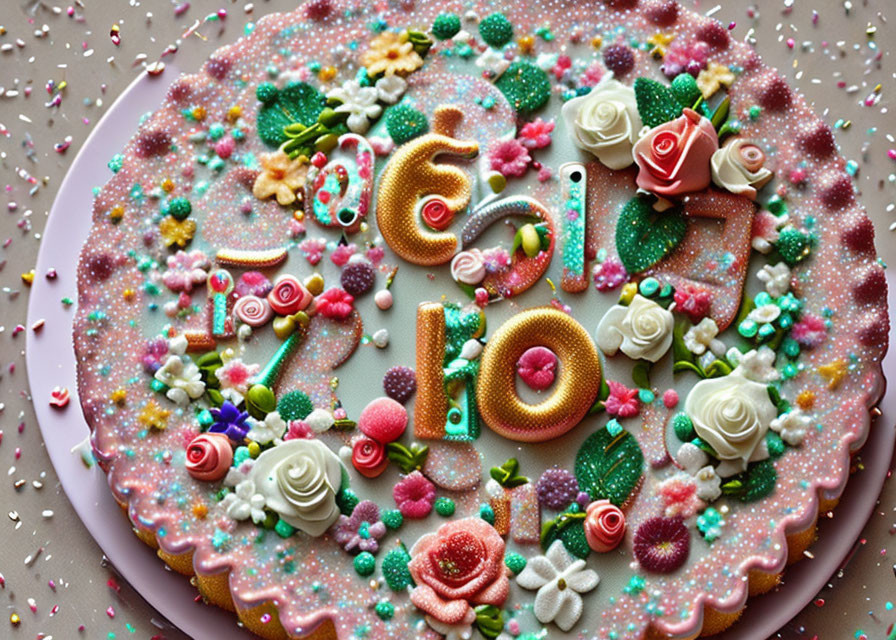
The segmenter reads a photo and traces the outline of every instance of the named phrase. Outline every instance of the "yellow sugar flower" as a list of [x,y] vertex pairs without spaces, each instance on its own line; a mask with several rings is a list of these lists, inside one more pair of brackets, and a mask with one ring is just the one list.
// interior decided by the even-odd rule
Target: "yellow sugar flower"
[[263,169],[257,177],[253,186],[253,193],[256,198],[263,199],[275,196],[279,205],[286,206],[292,204],[296,199],[296,191],[303,188],[308,167],[303,156],[292,160],[283,150],[270,154],[265,154],[259,159]]
[[146,404],[138,416],[138,420],[145,426],[152,429],[163,430],[167,428],[167,422],[171,412],[161,408],[157,402],[151,399]]
[[710,62],[706,69],[702,70],[699,74],[696,81],[697,85],[705,99],[709,98],[713,95],[723,86],[728,87],[733,83],[736,78],[734,73],[726,66],[714,62]]
[[196,231],[196,224],[192,219],[179,220],[169,215],[162,220],[159,224],[159,229],[163,240],[168,248],[174,245],[183,248],[190,243],[194,236]]
[[423,61],[419,54],[414,50],[413,45],[404,34],[386,31],[370,42],[370,48],[361,56],[361,64],[366,67],[369,76],[375,76],[382,74],[389,76],[397,74],[408,74],[422,66]]

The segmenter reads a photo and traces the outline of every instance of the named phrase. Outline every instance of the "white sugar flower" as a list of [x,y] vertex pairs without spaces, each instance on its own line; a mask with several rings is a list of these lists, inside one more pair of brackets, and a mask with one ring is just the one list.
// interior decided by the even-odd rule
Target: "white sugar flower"
[[362,87],[358,80],[349,80],[340,87],[333,89],[327,94],[327,98],[339,100],[343,103],[336,107],[335,111],[341,113],[349,113],[347,125],[352,132],[362,134],[369,130],[370,120],[378,117],[382,111],[382,107],[377,104],[378,90],[374,87]]
[[686,471],[692,475],[694,475],[703,467],[708,463],[709,459],[707,454],[701,449],[692,443],[688,442],[681,445],[675,457],[678,464]]
[[494,74],[492,78],[494,81],[506,71],[510,64],[502,52],[490,47],[489,47],[475,61],[476,66],[485,70],[490,71]]
[[234,487],[246,480],[255,463],[255,459],[248,458],[237,465],[230,468],[227,473],[222,484],[229,487]]
[[762,346],[758,350],[752,350],[740,356],[737,367],[746,378],[759,382],[767,383],[771,381],[779,379],[780,375],[775,367],[776,354],[772,349],[766,346]]
[[330,429],[334,425],[335,420],[331,412],[324,409],[315,409],[303,419],[315,433],[322,433]]
[[247,434],[248,438],[260,444],[267,444],[281,438],[286,430],[287,425],[278,412],[274,411],[266,415],[264,421],[255,420],[252,427]]
[[683,337],[685,345],[688,350],[696,355],[700,355],[706,352],[708,347],[716,356],[721,356],[725,351],[725,345],[719,340],[715,339],[719,332],[718,326],[714,320],[708,317],[702,319],[700,323],[692,327]]
[[182,406],[188,404],[190,400],[199,398],[205,392],[205,384],[201,378],[201,373],[197,365],[188,358],[175,355],[170,355],[162,366],[154,374],[155,379],[167,386],[166,396],[173,402]]
[[607,355],[613,355],[620,350],[630,358],[647,360],[655,363],[666,353],[672,342],[674,321],[672,313],[655,302],[636,293],[629,306],[615,305],[606,312],[597,328],[597,345]]
[[396,103],[400,99],[407,89],[407,81],[402,77],[396,74],[386,75],[376,81],[375,86],[379,100],[385,103],[390,104]]
[[805,415],[798,409],[794,409],[779,416],[770,423],[770,427],[773,431],[778,432],[783,440],[792,446],[798,446],[803,440],[811,423],[811,419]]
[[698,498],[708,503],[718,499],[721,495],[721,479],[714,468],[708,465],[699,470],[694,476],[697,486],[696,494]]
[[187,338],[182,334],[180,334],[168,340],[168,352],[177,355],[184,355],[188,346]]
[[235,492],[227,494],[220,503],[230,518],[237,520],[247,520],[250,516],[256,524],[264,521],[266,517],[264,510],[265,502],[265,496],[256,492],[254,482],[248,479],[239,483],[235,488]]
[[525,589],[538,590],[534,602],[534,614],[541,623],[555,622],[562,631],[570,631],[580,617],[584,609],[581,594],[592,590],[599,584],[599,577],[595,571],[585,568],[585,561],[574,557],[567,551],[561,540],[556,540],[551,545],[545,555],[532,558],[521,573],[517,576],[517,583]]
[[780,262],[775,265],[765,265],[757,274],[758,279],[765,283],[765,287],[768,294],[774,298],[780,297],[786,294],[790,287],[791,271],[785,262]]
[[751,311],[747,318],[759,324],[772,323],[781,315],[781,309],[775,303],[770,303],[758,307]]

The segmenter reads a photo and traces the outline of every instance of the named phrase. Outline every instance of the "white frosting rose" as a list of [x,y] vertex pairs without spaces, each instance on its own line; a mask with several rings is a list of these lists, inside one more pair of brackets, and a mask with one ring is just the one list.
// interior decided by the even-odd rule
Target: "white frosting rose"
[[265,451],[257,458],[249,476],[258,491],[264,495],[266,506],[277,512],[284,521],[312,536],[320,536],[335,522],[340,514],[335,498],[341,484],[343,467],[337,456],[319,440],[292,439]]
[[765,437],[771,422],[777,415],[777,410],[770,400],[766,385],[749,380],[736,371],[728,376],[699,381],[689,393],[685,403],[685,411],[691,419],[697,435],[713,448],[722,463],[716,471],[723,477],[745,470],[748,462],[760,460],[768,457]]
[[741,138],[734,138],[712,155],[711,164],[713,181],[716,185],[733,193],[746,196],[752,200],[756,199],[757,189],[762,188],[772,177],[774,173],[764,166],[766,156],[758,146]]
[[586,95],[569,100],[562,106],[562,116],[576,146],[595,155],[601,163],[611,169],[618,170],[629,166],[634,162],[632,151],[642,126],[633,89],[607,76]]
[[470,250],[462,251],[453,257],[450,266],[452,278],[458,282],[472,286],[478,285],[486,277],[486,269],[483,255],[480,250],[475,248]]
[[597,343],[601,350],[612,356],[619,350],[634,360],[640,358],[655,363],[666,353],[672,342],[674,321],[672,313],[658,304],[640,295],[635,295],[629,306],[616,305],[610,308],[601,321],[597,329]]

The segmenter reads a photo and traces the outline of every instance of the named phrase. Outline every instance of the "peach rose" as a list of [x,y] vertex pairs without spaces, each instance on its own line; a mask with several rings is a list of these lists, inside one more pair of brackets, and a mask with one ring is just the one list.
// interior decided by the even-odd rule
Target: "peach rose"
[[508,571],[503,563],[505,547],[504,541],[494,528],[480,518],[471,517],[442,525],[435,533],[422,536],[411,549],[412,559],[408,566],[416,585],[410,596],[411,602],[419,609],[439,622],[450,625],[459,624],[471,624],[475,619],[474,605],[487,604],[501,607],[509,594]]
[[608,500],[598,500],[589,504],[586,510],[586,517],[584,525],[585,534],[588,545],[594,550],[602,553],[610,551],[616,548],[624,536],[626,525],[626,520],[622,511]]
[[711,184],[710,158],[718,149],[718,136],[711,122],[691,109],[684,109],[683,115],[676,119],[658,126],[646,132],[634,146],[633,156],[640,169],[636,181],[639,188],[663,197],[671,198],[690,192],[703,190]]

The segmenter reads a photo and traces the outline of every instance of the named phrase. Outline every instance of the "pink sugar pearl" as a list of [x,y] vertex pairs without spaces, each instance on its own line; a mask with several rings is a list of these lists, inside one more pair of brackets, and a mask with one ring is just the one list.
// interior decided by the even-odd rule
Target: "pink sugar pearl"
[[679,397],[677,392],[673,389],[668,389],[663,395],[662,399],[663,403],[666,408],[671,409],[675,407],[679,402]]
[[557,357],[550,349],[540,346],[530,348],[524,352],[517,362],[517,371],[524,382],[534,390],[545,390],[553,384],[556,374]]
[[361,432],[373,439],[384,444],[397,440],[405,431],[408,420],[407,412],[404,406],[398,402],[388,397],[381,397],[372,401],[363,409],[358,420],[358,426]]

